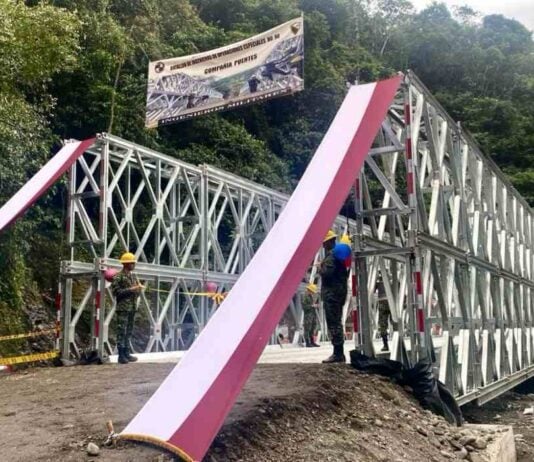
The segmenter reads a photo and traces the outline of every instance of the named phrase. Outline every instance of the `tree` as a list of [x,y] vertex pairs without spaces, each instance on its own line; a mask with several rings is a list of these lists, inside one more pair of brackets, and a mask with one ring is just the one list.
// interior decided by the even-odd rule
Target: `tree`
[[[47,92],[50,81],[58,71],[72,69],[77,59],[79,22],[76,15],[47,4],[40,4],[30,7],[19,1],[0,0],[0,204],[8,200],[50,155],[50,149],[56,140],[51,131],[48,122],[57,101]],[[31,236],[36,232],[37,222],[27,218],[0,236],[0,260],[4,269],[0,283],[0,332],[18,330],[23,322],[22,309],[27,293],[33,289],[32,277],[26,259],[31,243]],[[32,212],[39,217],[40,212],[38,208]],[[50,218],[54,226],[58,223]]]
[[[409,68],[414,70],[456,120],[474,135],[484,151],[491,155],[530,202],[534,203],[530,182],[534,174],[534,46],[530,32],[516,21],[498,15],[484,16],[466,7],[455,8],[454,15],[444,4],[436,3],[417,13],[408,0],[50,0],[51,4],[34,0],[0,0],[0,204],[6,201],[48,158],[61,138],[86,138],[104,130],[193,163],[210,163],[267,185],[288,190],[298,181],[331,122],[346,91],[347,83],[372,81]],[[154,130],[144,129],[148,61],[195,53],[230,44],[300,15],[303,11],[305,22],[305,90],[295,95]],[[3,320],[12,315],[20,322],[24,294],[30,288],[49,289],[57,275],[57,261],[60,250],[64,188],[57,187],[12,230],[0,236],[0,261],[7,262],[8,271],[0,282],[0,334]]]

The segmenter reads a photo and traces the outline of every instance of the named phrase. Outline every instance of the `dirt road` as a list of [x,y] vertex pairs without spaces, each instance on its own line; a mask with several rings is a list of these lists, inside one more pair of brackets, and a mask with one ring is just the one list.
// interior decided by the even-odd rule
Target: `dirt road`
[[[266,364],[256,368],[205,460],[211,462],[234,461],[333,461],[362,462],[445,461],[454,456],[455,448],[448,443],[454,432],[442,420],[419,408],[415,401],[402,389],[381,378],[361,374],[347,366],[326,366],[319,364]],[[122,443],[115,449],[102,448],[99,457],[88,457],[84,449],[91,440],[101,447],[106,435],[105,422],[112,418],[117,431],[122,429],[146,401],[174,365],[170,364],[137,364],[61,368],[42,368],[0,377],[0,459],[13,462],[46,461],[169,461],[160,450],[132,443]]]

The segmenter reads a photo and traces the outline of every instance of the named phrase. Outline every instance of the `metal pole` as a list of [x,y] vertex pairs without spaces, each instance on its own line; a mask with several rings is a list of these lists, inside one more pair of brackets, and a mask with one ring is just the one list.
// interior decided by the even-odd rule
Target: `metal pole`
[[[200,291],[204,291],[207,283],[207,276],[209,269],[209,229],[210,225],[209,218],[209,185],[208,170],[205,164],[202,168],[202,173],[200,187],[200,232],[201,236],[200,240],[200,266],[203,274]],[[208,300],[204,297],[200,297],[200,315],[201,325],[199,326],[199,330],[205,326],[208,320]]]
[[64,287],[62,291],[64,295],[62,302],[62,322],[63,330],[61,342],[61,356],[65,359],[70,359],[70,346],[74,336],[74,326],[71,326],[72,300],[72,278],[68,278],[63,281]]
[[[100,256],[106,258],[108,239],[108,231],[107,227],[108,219],[108,202],[110,202],[110,198],[108,198],[109,172],[109,141],[104,140],[101,150],[100,167],[100,179],[99,192],[100,196],[99,227],[99,232],[101,244],[100,249]],[[95,262],[95,272],[98,274],[95,285],[94,330],[93,333],[94,348],[97,350],[99,358],[103,358],[105,354],[104,347],[107,340],[108,330],[103,328],[103,320],[105,320],[105,280],[99,260]]]
[[426,356],[425,334],[425,316],[423,304],[423,289],[421,269],[421,251],[417,241],[417,237],[419,226],[417,199],[416,191],[417,187],[416,162],[413,143],[412,145],[412,112],[410,86],[408,77],[404,84],[404,113],[405,135],[405,148],[407,179],[407,188],[408,204],[410,208],[408,239],[408,245],[412,250],[410,269],[410,273],[408,292],[408,305],[410,308],[410,315],[416,318],[415,324],[417,335],[412,337],[416,342],[411,344],[412,360],[416,360],[417,357],[422,357]]
[[352,282],[357,284],[357,295],[356,312],[353,316],[353,323],[356,331],[355,336],[356,348],[361,350],[363,354],[370,356],[374,356],[374,351],[372,339],[372,328],[370,314],[369,296],[367,287],[368,279],[367,260],[365,256],[359,256],[359,253],[363,252],[365,248],[364,235],[363,209],[362,194],[362,178],[364,174],[363,168],[355,182],[355,198],[354,203],[356,219],[356,232],[353,246],[354,252],[353,274],[357,275]]

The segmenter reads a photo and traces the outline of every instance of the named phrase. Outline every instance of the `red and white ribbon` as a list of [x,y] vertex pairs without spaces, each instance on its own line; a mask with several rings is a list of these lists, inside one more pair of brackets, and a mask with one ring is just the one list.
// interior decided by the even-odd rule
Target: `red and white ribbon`
[[400,84],[400,76],[382,82],[352,87],[349,92],[299,184],[277,221],[245,270],[191,348],[150,399],[122,432],[121,438],[152,442],[175,452],[186,460],[201,460],[230,410],[302,279],[309,264],[338,213],[354,182]]

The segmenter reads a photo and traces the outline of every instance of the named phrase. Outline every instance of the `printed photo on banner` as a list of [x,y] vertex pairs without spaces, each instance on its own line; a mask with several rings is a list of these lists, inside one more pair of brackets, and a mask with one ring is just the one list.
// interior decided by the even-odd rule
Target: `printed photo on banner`
[[184,120],[205,114],[234,108],[297,92],[304,89],[303,69],[304,53],[303,20],[301,16],[263,33],[237,43],[206,52],[177,58],[155,61],[149,64],[147,97],[146,126],[151,128]]

